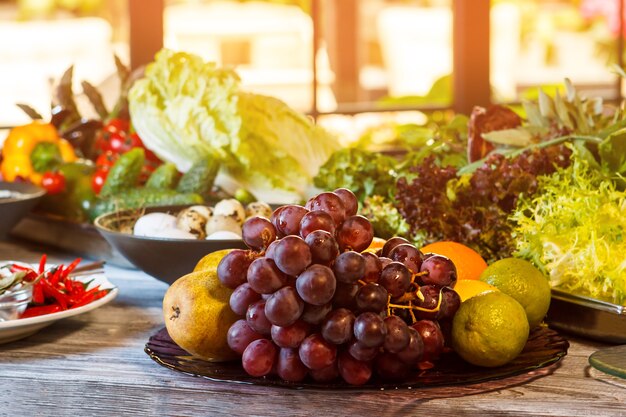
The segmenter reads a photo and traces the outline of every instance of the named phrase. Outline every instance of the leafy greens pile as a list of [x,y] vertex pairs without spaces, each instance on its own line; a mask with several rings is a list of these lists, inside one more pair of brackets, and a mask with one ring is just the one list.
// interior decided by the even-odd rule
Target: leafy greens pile
[[157,54],[154,62],[147,66],[144,77],[136,82],[129,93],[130,110],[133,124],[146,146],[164,160],[175,164],[180,171],[186,172],[196,159],[210,157],[221,162],[223,171],[241,187],[246,188],[258,197],[278,189],[302,196],[320,167],[339,146],[334,137],[303,115],[296,112],[280,100],[270,97],[242,92],[239,87],[239,79],[235,72],[217,67],[214,63],[206,63],[198,56],[164,49]]

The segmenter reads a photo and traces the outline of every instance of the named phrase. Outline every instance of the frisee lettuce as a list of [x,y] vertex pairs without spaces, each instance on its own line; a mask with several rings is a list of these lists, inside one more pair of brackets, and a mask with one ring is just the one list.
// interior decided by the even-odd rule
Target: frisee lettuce
[[607,299],[623,305],[626,298],[626,203],[626,192],[618,190],[614,182],[610,180],[600,171],[593,168],[575,152],[570,166],[559,170],[552,175],[539,177],[539,191],[531,198],[522,197],[511,217],[515,225],[513,233],[517,249],[515,255],[531,261],[548,275],[552,286],[561,288],[570,292],[587,294],[596,298]]

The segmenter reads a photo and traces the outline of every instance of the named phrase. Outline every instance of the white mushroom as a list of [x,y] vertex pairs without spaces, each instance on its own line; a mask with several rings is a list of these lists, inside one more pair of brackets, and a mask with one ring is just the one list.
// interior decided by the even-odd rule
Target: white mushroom
[[219,215],[215,215],[207,222],[206,229],[206,235],[209,236],[216,232],[223,231],[228,231],[241,236],[242,232],[240,223],[232,217],[228,216]]
[[217,231],[206,237],[206,240],[241,240],[241,236],[237,234],[230,231]]
[[272,211],[271,207],[267,203],[259,201],[254,202],[250,203],[246,206],[245,214],[246,212],[246,218],[257,216],[264,217],[268,219],[271,217]]
[[225,199],[227,200],[222,200],[215,205],[213,214],[216,216],[223,216],[230,217],[236,220],[240,225],[244,223],[245,217],[245,210],[243,206],[240,202],[235,199]]
[[201,209],[199,210],[193,207],[205,207],[203,206],[192,206],[181,211],[177,217],[177,226],[179,229],[194,235],[199,239],[204,239],[206,236],[205,229],[208,218],[205,215],[206,211]]
[[175,229],[176,227],[177,218],[169,214],[156,212],[144,215],[137,219],[133,228],[133,235],[152,237],[159,233],[160,231],[168,229]]

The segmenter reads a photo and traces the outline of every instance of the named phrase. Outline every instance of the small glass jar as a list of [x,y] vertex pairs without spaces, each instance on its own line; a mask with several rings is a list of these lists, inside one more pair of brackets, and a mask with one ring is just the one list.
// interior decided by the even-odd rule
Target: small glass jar
[[7,291],[0,295],[0,322],[5,321],[19,319],[26,309],[32,298],[33,285],[20,285],[18,289]]

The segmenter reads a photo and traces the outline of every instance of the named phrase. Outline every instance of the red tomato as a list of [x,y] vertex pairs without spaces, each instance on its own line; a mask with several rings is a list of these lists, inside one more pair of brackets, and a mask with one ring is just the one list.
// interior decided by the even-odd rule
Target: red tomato
[[103,129],[104,130],[111,133],[124,132],[124,133],[128,132],[130,128],[130,124],[128,120],[121,119],[117,118],[113,118],[107,122]]
[[115,154],[111,151],[107,151],[104,153],[100,154],[96,160],[96,167],[99,169],[107,170],[111,168],[117,160],[119,156]]
[[106,180],[108,173],[108,169],[98,169],[94,174],[92,178],[92,184],[91,182],[93,192],[99,194]]
[[125,132],[114,132],[116,133],[111,133],[108,141],[108,145],[106,149],[116,154],[120,154],[124,153],[128,151],[132,148],[131,143],[128,136]]
[[45,172],[42,177],[42,181],[41,186],[50,194],[57,194],[62,192],[65,190],[66,184],[65,178],[63,174],[59,172]]

